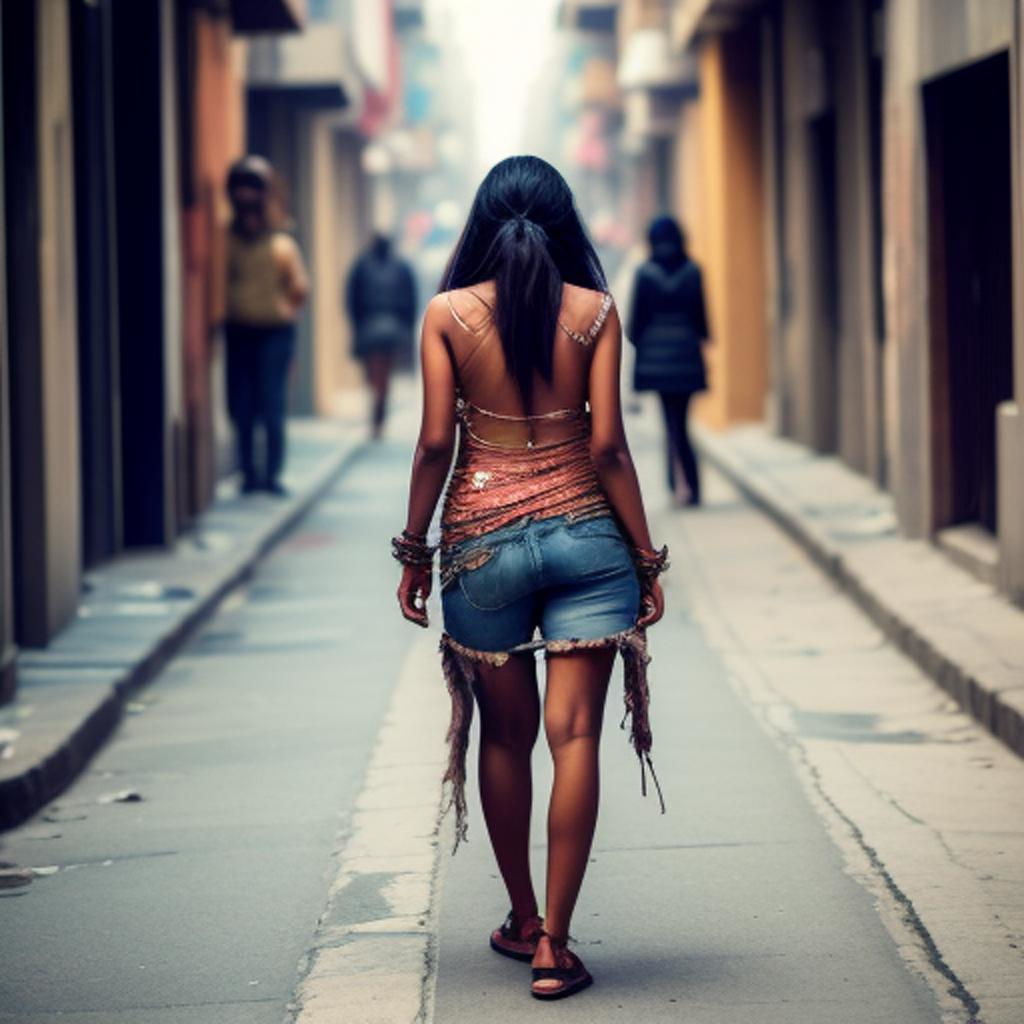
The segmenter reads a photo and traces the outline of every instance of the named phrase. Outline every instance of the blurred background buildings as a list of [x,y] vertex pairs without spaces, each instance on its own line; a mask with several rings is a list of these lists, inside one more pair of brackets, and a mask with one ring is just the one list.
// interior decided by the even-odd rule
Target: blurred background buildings
[[[540,75],[511,83],[525,110],[525,135],[510,145],[551,158],[571,181],[623,306],[649,218],[665,210],[679,216],[706,276],[713,338],[712,385],[699,414],[713,428],[759,419],[817,452],[831,452],[893,494],[904,533],[933,540],[1018,602],[1024,599],[1024,262],[1020,0],[552,0]],[[2,5],[2,199],[0,353],[0,695],[12,692],[16,647],[44,645],[74,614],[86,570],[133,548],[170,544],[206,508],[229,465],[220,344],[225,170],[245,150],[265,154],[280,171],[286,205],[313,275],[313,298],[302,318],[290,409],[297,414],[336,415],[360,385],[340,297],[343,275],[375,226],[390,229],[418,268],[424,297],[434,288],[479,175],[473,79],[455,23],[480,6],[464,0],[28,0]]]
[[574,31],[614,41],[618,90],[618,152],[628,171],[620,204],[633,239],[659,209],[676,213],[688,229],[693,256],[705,266],[710,308],[713,381],[700,413],[714,428],[764,418],[779,433],[821,452],[830,452],[893,494],[901,528],[910,537],[932,538],[964,565],[1019,602],[1024,596],[1024,331],[1021,0],[563,0],[560,17]]
[[[248,150],[268,155],[280,172],[283,200],[314,275],[314,299],[303,317],[290,401],[293,414],[332,414],[339,394],[356,384],[340,297],[344,272],[377,220],[392,231],[420,191],[443,201],[433,171],[466,148],[442,112],[458,75],[441,78],[439,49],[424,38],[421,4],[415,0],[28,0],[2,5],[3,285],[0,354],[0,696],[12,693],[15,649],[43,645],[74,615],[86,570],[131,549],[170,544],[211,503],[218,480],[231,471],[219,327],[223,310],[224,233],[228,217],[224,180],[229,163]],[[410,220],[415,241],[422,244],[436,227]]]

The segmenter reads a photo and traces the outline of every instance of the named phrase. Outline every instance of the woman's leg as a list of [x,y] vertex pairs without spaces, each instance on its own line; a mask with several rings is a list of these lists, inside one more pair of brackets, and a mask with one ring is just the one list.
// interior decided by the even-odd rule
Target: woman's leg
[[373,397],[372,422],[372,433],[374,438],[380,437],[382,433],[387,411],[387,401],[393,356],[390,350],[373,351],[366,357],[366,371]]
[[548,861],[545,930],[557,940],[568,936],[570,921],[587,864],[597,818],[599,790],[599,745],[607,687],[616,650],[610,647],[549,656],[547,663],[547,683],[544,708],[545,730],[554,763],[554,779],[548,817]]
[[675,492],[676,484],[676,468],[679,460],[676,450],[677,419],[676,410],[673,403],[674,395],[667,393],[659,393],[662,409],[665,428],[665,440],[667,483],[670,492]]
[[262,343],[260,374],[261,411],[265,428],[266,446],[266,468],[264,484],[270,491],[281,491],[280,476],[283,468],[285,455],[285,417],[286,413],[288,373],[294,351],[294,327],[284,327],[269,333]]
[[683,445],[689,445],[686,436],[686,402],[688,396],[677,393],[660,393],[666,432],[666,448],[668,467],[668,481],[669,489],[678,503],[685,503],[690,496],[683,488],[683,482],[689,479],[685,471]]
[[690,492],[690,504],[696,504],[700,503],[700,487],[697,457],[690,440],[688,429],[688,407],[693,396],[692,393],[684,393],[678,396],[679,404],[679,422],[677,438],[677,445],[685,479]]
[[250,492],[257,489],[259,481],[254,462],[254,445],[253,441],[256,406],[256,355],[258,341],[243,329],[228,324],[225,330],[226,350],[226,377],[228,396],[228,409],[234,425],[238,467],[242,474],[242,491]]
[[537,912],[537,904],[529,865],[529,835],[532,800],[531,753],[539,731],[540,709],[534,657],[515,656],[501,667],[479,666],[476,699],[480,709],[481,731],[479,758],[479,785],[484,816],[499,869],[509,894],[512,909],[521,921]]

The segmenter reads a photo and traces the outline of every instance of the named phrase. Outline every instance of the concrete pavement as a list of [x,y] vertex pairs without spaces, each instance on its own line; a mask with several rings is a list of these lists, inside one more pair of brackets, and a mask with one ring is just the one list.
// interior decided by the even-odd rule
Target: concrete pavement
[[953,556],[972,563],[982,573],[994,576],[995,566],[984,561],[990,556],[968,530],[945,531],[944,551],[925,540],[908,540],[898,533],[893,498],[831,456],[819,455],[796,443],[771,435],[763,425],[748,425],[722,433],[698,431],[700,450],[754,503],[783,527],[880,627],[884,634],[959,702],[961,706],[1019,755],[1024,756],[1024,609],[1015,606],[995,590],[994,581],[981,579],[958,565]]
[[215,502],[171,549],[128,553],[86,574],[78,614],[44,650],[23,650],[18,659],[19,689],[16,699],[0,709],[0,829],[18,824],[60,793],[78,774],[115,729],[136,690],[150,680],[195,629],[309,509],[336,478],[363,438],[361,430],[338,422],[292,420],[289,425],[289,456],[285,481],[291,492],[285,500],[262,494],[240,498],[233,480],[222,481]]
[[[494,956],[486,938],[506,909],[473,790],[470,843],[450,858],[450,820],[436,827],[446,702],[432,632],[422,633],[398,619],[387,539],[401,517],[412,424],[401,425],[404,441],[363,452],[316,510],[140,698],[140,705],[78,783],[42,815],[4,836],[0,857],[38,871],[32,884],[0,895],[4,955],[0,978],[0,1021],[53,1024],[70,1014],[87,1024],[266,1021],[473,1024],[492,1018],[683,1021],[978,1021],[1014,1024],[1023,1017],[1024,765],[934,686],[783,534],[721,478],[708,479],[706,509],[672,512],[661,488],[657,425],[636,418],[629,423],[657,534],[674,550],[666,621],[652,632],[655,758],[669,814],[639,795],[639,772],[618,723],[619,691],[612,690],[604,748],[605,790],[594,858],[573,929],[597,983],[569,1003],[545,1008],[528,997],[528,967]],[[541,864],[547,757],[539,746],[535,854]],[[125,789],[138,789],[140,803],[100,802]]]
[[[31,885],[0,892],[0,1021],[47,1024],[68,1020],[91,1024],[280,1024],[294,993],[297,965],[305,958],[327,900],[334,856],[356,828],[355,807],[394,685],[416,631],[393,628],[393,562],[386,543],[394,508],[400,508],[409,459],[405,445],[381,445],[357,455],[329,493],[137,699],[138,706],[71,788],[26,824],[0,836],[0,858],[35,871]],[[356,917],[379,902],[375,887],[348,892],[345,913]],[[114,797],[125,790],[139,794],[138,802],[118,802]]]
[[[630,754],[622,745],[613,702],[606,725],[602,819],[574,930],[598,983],[566,1006],[526,1010],[528,973],[488,952],[485,936],[506,910],[474,797],[471,845],[454,860],[444,859],[435,1020],[453,1024],[471,1021],[485,999],[489,1013],[586,1020],[973,1021],[1011,1024],[1024,1018],[1024,764],[955,705],[794,544],[723,479],[709,473],[706,508],[693,512],[670,511],[660,483],[659,432],[651,419],[630,422],[657,536],[673,549],[673,569],[666,579],[669,613],[651,636],[655,758],[670,808],[665,819],[641,800]],[[542,748],[535,757],[539,779],[535,829],[538,879],[542,879],[543,798],[549,768]]]

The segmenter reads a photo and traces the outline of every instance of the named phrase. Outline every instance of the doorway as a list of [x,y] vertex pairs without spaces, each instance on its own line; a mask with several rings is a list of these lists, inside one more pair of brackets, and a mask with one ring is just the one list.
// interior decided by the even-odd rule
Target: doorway
[[928,168],[931,403],[934,529],[961,523],[978,523],[996,532],[996,406],[1012,394],[1012,277],[1010,99],[1009,58],[1005,52],[927,84],[924,91]]

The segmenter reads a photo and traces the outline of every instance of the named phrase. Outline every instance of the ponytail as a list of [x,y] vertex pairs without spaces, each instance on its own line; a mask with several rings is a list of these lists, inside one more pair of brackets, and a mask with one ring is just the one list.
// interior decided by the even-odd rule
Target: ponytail
[[495,236],[492,249],[496,286],[496,325],[508,367],[518,386],[525,406],[529,409],[535,371],[550,382],[553,370],[553,343],[562,297],[563,278],[548,249],[548,237],[542,226],[520,214],[504,221]]
[[504,159],[489,171],[477,192],[465,226],[441,280],[440,290],[446,291],[493,279],[496,283],[495,325],[501,340],[507,366],[518,387],[525,408],[529,412],[535,374],[550,382],[552,377],[554,344],[562,300],[563,283],[604,291],[607,286],[602,267],[577,212],[570,189],[556,169],[536,156],[517,156]]

